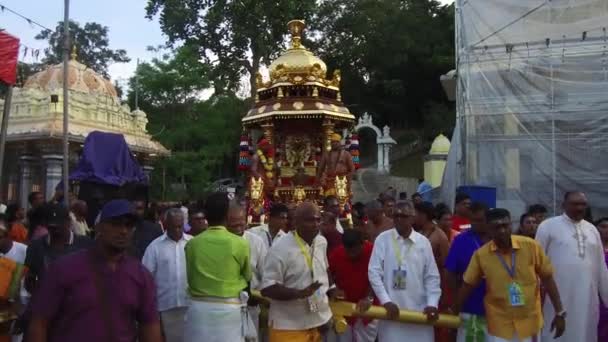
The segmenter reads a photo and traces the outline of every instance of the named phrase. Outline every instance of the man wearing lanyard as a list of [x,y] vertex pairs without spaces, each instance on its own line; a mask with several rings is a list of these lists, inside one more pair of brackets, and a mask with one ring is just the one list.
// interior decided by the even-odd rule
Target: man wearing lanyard
[[400,309],[425,312],[429,321],[435,321],[438,317],[437,306],[441,295],[440,282],[440,277],[430,243],[426,237],[412,230],[414,211],[411,204],[407,202],[397,204],[393,218],[396,227],[382,233],[376,238],[368,270],[369,281],[379,301],[386,309],[389,320],[381,320],[378,329],[378,342],[432,342],[434,338],[434,331],[432,325],[417,325],[388,321],[398,318]]
[[[471,205],[471,229],[466,230],[456,236],[453,241],[451,246],[445,264],[446,276],[450,290],[442,295],[447,298],[450,306],[452,299],[462,285],[462,278],[472,258],[474,253],[491,239],[487,231],[486,216],[488,208],[483,203],[476,202]],[[486,290],[485,281],[481,280],[463,305],[460,315],[463,322],[458,330],[457,338],[457,342],[480,341],[484,341],[487,337],[487,327],[483,302]]]
[[464,282],[457,295],[454,311],[459,312],[462,304],[483,278],[486,282],[485,307],[489,335],[486,342],[531,342],[540,331],[543,325],[543,317],[540,305],[538,279],[540,279],[557,313],[551,322],[551,330],[555,332],[556,338],[562,335],[565,329],[566,313],[562,306],[559,293],[553,277],[553,267],[540,246],[533,240],[527,237],[512,235],[510,213],[504,209],[492,209],[487,213],[488,230],[493,240],[476,251],[463,277]]
[[332,315],[328,302],[328,296],[334,296],[335,288],[329,289],[328,264],[326,254],[327,242],[319,233],[319,229],[321,216],[318,207],[312,203],[304,202],[295,210],[294,217],[296,230],[291,232],[275,242],[267,254],[263,271],[262,294],[271,299],[268,323],[270,330],[269,338],[270,342],[320,342],[322,334],[327,327]]

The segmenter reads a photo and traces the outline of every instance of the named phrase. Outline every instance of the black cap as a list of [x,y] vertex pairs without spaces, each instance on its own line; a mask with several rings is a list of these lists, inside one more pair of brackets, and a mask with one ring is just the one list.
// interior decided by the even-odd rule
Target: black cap
[[60,226],[64,225],[67,220],[69,220],[69,211],[63,206],[59,204],[48,204],[45,209],[45,218],[44,222],[45,222],[47,226]]

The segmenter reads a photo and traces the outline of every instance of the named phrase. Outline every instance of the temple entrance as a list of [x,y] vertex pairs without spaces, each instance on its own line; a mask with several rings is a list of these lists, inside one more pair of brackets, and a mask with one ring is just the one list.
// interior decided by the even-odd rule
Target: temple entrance
[[382,130],[373,124],[373,119],[368,113],[364,113],[358,120],[358,122],[354,129],[354,130],[358,132],[360,141],[359,145],[361,158],[361,165],[368,166],[372,164],[374,159],[369,155],[373,155],[374,148],[372,143],[375,135],[376,151],[377,172],[388,173],[390,172],[390,148],[397,143],[390,135],[390,128],[386,125]]

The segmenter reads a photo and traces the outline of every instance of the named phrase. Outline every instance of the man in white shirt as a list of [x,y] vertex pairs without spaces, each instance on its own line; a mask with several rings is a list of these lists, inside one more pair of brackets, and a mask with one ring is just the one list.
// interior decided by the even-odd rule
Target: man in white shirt
[[[438,302],[441,295],[440,282],[440,276],[435,261],[430,243],[425,237],[412,229],[414,211],[410,203],[404,201],[396,206],[393,217],[396,227],[380,234],[375,241],[368,270],[368,274],[371,285],[380,303],[386,308],[389,320],[393,320],[398,317],[400,309],[425,312],[428,320],[432,321],[438,318]],[[433,326],[427,325],[417,325],[381,320],[378,329],[378,342],[432,342],[434,338]]]
[[[246,215],[245,208],[235,201],[231,201],[228,213],[227,225],[227,229],[234,234],[241,236],[248,241],[250,248],[250,261],[252,273],[252,278],[250,284],[250,289],[255,290],[261,290],[261,285],[264,262],[268,250],[263,239],[257,235],[247,230]],[[260,308],[258,304],[254,306],[248,306],[248,310],[253,323],[259,335],[259,320]]]
[[340,208],[339,201],[336,196],[331,195],[326,197],[325,197],[323,205],[323,211],[332,213],[335,215],[336,225],[336,229],[340,234],[344,234],[344,229],[341,224],[339,219],[340,217]]
[[[565,333],[558,339],[554,339],[551,333],[551,324],[545,324],[541,337],[542,341],[598,341],[597,330],[599,318],[599,297],[604,303],[608,303],[608,270],[605,265],[603,245],[597,229],[590,223],[584,220],[587,207],[587,199],[584,193],[576,191],[565,193],[563,207],[565,214],[542,221],[537,231],[536,239],[549,258],[555,269],[554,276],[560,293],[564,308],[568,311]],[[549,302],[545,300],[543,313],[544,317],[554,317],[556,312]]]
[[294,217],[296,230],[291,232],[276,242],[271,248],[266,258],[263,274],[262,294],[271,299],[269,315],[270,342],[320,342],[322,334],[325,330],[332,316],[328,302],[328,296],[332,296],[336,288],[329,288],[328,265],[326,253],[327,242],[319,233],[320,212],[317,206],[308,202],[304,202],[295,210]]
[[268,224],[265,224],[251,228],[249,231],[261,238],[264,242],[268,250],[278,239],[287,234],[288,229],[289,213],[288,207],[281,203],[274,203],[270,210]]
[[173,208],[166,211],[164,220],[166,232],[154,240],[146,249],[142,261],[144,265],[153,275],[157,289],[157,300],[166,342],[181,342],[183,338],[184,317],[190,302],[186,291],[187,287],[185,244],[193,237],[183,232],[184,220],[183,212],[178,208]]

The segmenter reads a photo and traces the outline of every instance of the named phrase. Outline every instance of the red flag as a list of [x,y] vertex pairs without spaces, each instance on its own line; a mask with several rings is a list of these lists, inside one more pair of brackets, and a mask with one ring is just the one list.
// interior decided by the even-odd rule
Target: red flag
[[17,69],[19,46],[19,39],[3,31],[0,31],[0,80],[10,85],[14,85],[16,82]]

